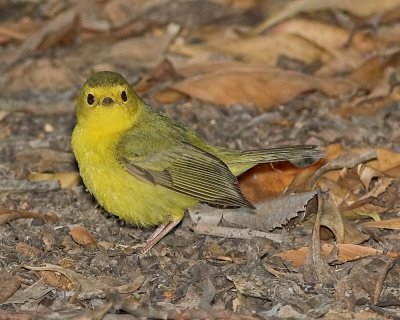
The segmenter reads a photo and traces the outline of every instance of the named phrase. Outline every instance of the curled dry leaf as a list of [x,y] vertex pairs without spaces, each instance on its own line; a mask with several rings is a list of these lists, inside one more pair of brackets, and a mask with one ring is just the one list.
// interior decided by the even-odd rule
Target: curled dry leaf
[[321,220],[321,226],[324,226],[331,230],[335,237],[337,243],[346,243],[359,244],[369,239],[369,236],[357,229],[355,225],[344,217],[342,215],[332,198],[332,194],[328,193],[328,198],[324,203],[323,209],[323,214]]
[[309,91],[318,90],[330,96],[335,96],[352,91],[355,87],[353,82],[343,79],[333,79],[312,77],[301,73],[273,68],[240,68],[210,73],[197,76],[179,82],[171,86],[173,89],[198,99],[222,105],[230,105],[244,103],[251,103],[260,108],[266,109],[276,105],[284,103],[291,100],[301,93]]
[[[350,169],[342,169],[341,176],[337,183],[340,189],[342,189],[341,194],[345,194],[339,205],[340,211],[346,216],[353,219],[361,218],[359,216],[369,216],[376,220],[380,220],[380,215],[388,209],[388,208],[374,204],[373,201],[379,197],[388,190],[388,187],[392,184],[393,180],[392,178],[385,177],[377,171],[362,164],[359,164],[356,168]],[[373,178],[373,183],[370,183]]]
[[321,220],[325,204],[329,195],[327,193],[319,192],[316,197],[317,197],[317,205],[318,207],[316,211],[315,220],[312,233],[309,250],[309,253],[305,262],[304,278],[306,282],[318,283],[336,285],[338,280],[336,274],[333,269],[331,269],[323,253],[321,245],[320,234]]
[[72,228],[69,233],[75,242],[83,246],[96,246],[97,242],[96,238],[83,226],[79,225],[77,225]]

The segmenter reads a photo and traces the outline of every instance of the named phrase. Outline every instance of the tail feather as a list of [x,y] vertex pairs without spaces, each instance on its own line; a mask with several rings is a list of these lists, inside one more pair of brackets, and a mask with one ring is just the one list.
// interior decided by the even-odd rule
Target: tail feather
[[326,154],[320,146],[312,145],[296,145],[298,146],[282,147],[265,149],[242,151],[236,151],[235,154],[231,154],[225,153],[222,160],[227,164],[230,170],[236,175],[238,175],[249,169],[257,164],[284,161],[288,161],[297,166],[306,166],[311,164],[324,157]]
[[242,156],[240,156],[236,159],[238,163],[245,162],[262,162],[269,163],[267,162],[288,161],[293,161],[306,159],[313,159],[317,160],[324,157],[325,153],[319,146],[311,145],[299,145],[297,146],[285,147],[265,149],[255,150],[242,151],[240,152]]

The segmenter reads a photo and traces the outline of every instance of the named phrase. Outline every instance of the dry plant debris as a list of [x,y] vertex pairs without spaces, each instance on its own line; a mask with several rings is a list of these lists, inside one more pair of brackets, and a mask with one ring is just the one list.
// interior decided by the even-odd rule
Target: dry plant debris
[[[16,319],[285,319],[289,318],[354,319],[387,319],[400,317],[400,235],[400,80],[400,2],[396,0],[294,0],[290,1],[222,0],[80,1],[76,0],[44,1],[0,1],[0,200],[0,318]],[[100,69],[121,72],[150,105],[192,127],[214,144],[244,149],[309,143],[324,145],[327,156],[317,163],[276,163],[257,166],[240,176],[240,187],[248,199],[257,205],[257,211],[222,209],[202,205],[189,213],[183,222],[145,257],[139,255],[140,245],[152,230],[142,230],[122,223],[98,206],[82,185],[70,146],[76,92],[89,74]]]

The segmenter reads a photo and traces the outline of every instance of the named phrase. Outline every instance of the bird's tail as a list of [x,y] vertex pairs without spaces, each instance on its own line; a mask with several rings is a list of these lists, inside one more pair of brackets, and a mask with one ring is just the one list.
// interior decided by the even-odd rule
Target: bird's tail
[[297,146],[283,147],[266,149],[242,151],[235,151],[234,153],[228,154],[229,151],[223,152],[222,160],[226,163],[232,172],[236,175],[240,174],[259,163],[267,163],[283,161],[289,161],[297,166],[306,166],[311,164],[324,157],[325,153],[321,147],[313,145],[299,145]]

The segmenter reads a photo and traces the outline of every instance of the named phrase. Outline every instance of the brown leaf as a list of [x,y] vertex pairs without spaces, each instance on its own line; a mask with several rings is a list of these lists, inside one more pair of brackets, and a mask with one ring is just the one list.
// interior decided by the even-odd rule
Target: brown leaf
[[297,60],[303,61],[308,64],[317,61],[327,61],[331,56],[315,44],[306,39],[293,34],[285,33],[276,33],[263,36],[249,37],[226,40],[226,37],[218,40],[213,40],[208,43],[197,45],[176,46],[169,49],[173,52],[196,58],[197,56],[206,55],[211,55],[217,53],[222,53],[241,61],[257,63],[262,63],[264,67],[268,65],[275,66],[280,56],[284,55]]
[[331,193],[329,193],[329,198],[324,202],[323,213],[321,220],[321,225],[326,227],[332,231],[335,237],[337,243],[346,243],[359,244],[369,239],[369,236],[365,234],[358,230],[356,226],[355,226],[342,215],[337,206],[332,199]]
[[361,225],[364,227],[369,228],[379,228],[396,230],[400,230],[400,219],[386,219],[388,220],[376,221],[371,221],[365,222]]
[[3,44],[7,43],[13,40],[22,41],[26,39],[28,34],[34,32],[37,27],[36,23],[30,18],[25,16],[17,21],[13,22],[3,23],[0,27],[0,43]]
[[[252,202],[257,202],[270,197],[278,195],[283,193],[293,180],[296,175],[305,168],[298,168],[288,163],[279,163],[274,165],[268,164],[260,164],[247,171],[240,176],[239,182],[240,188],[245,197]],[[299,190],[300,192],[305,190]]]
[[77,25],[76,23],[78,16],[78,6],[71,7],[71,9],[64,11],[37,31],[35,34],[30,37],[21,45],[19,53],[17,55],[13,56],[11,60],[7,62],[9,65],[13,64],[17,62],[30,52],[40,48],[48,48],[53,46],[59,43],[74,34],[73,30],[75,29]]
[[324,49],[335,58],[339,54],[340,56],[340,50],[344,50],[348,53],[352,49],[352,55],[357,56],[361,52],[367,52],[378,48],[383,47],[383,43],[374,38],[362,33],[355,34],[351,43],[351,49],[343,47],[349,39],[349,31],[346,29],[339,26],[322,22],[317,20],[296,18],[285,22],[274,28],[271,32],[278,33],[287,33],[294,34],[306,39],[319,47]]
[[31,173],[28,178],[28,180],[33,181],[41,181],[58,180],[62,189],[64,189],[73,188],[83,183],[82,182],[79,173],[75,172],[60,172],[56,173]]
[[83,246],[96,246],[97,242],[96,238],[84,227],[80,225],[77,225],[72,228],[69,233],[75,242]]
[[377,160],[369,162],[368,166],[388,175],[392,177],[396,177],[400,176],[400,153],[384,148],[377,148],[376,151],[377,156]]
[[155,100],[156,101],[161,104],[169,104],[176,103],[182,96],[182,94],[176,91],[167,89],[159,92],[154,95],[153,97]]
[[167,29],[167,33],[159,34],[147,34],[141,37],[131,38],[117,42],[111,46],[109,50],[102,55],[102,59],[108,62],[113,61],[117,63],[122,60],[131,61],[142,68],[145,67],[153,67],[163,61],[164,57],[164,52],[176,35],[179,30],[179,27]]
[[0,304],[4,302],[10,297],[17,291],[21,284],[20,280],[15,276],[12,275],[7,272],[4,271],[0,271]]
[[108,277],[101,277],[89,279],[74,271],[57,266],[57,265],[48,264],[44,267],[24,266],[26,269],[43,272],[44,271],[57,272],[68,278],[68,279],[72,284],[75,289],[80,291],[83,293],[88,292],[92,292],[114,288],[120,293],[131,293],[137,290],[141,286],[145,279],[144,276],[140,276],[136,277],[133,281],[125,285],[121,285],[121,280]]
[[16,210],[0,209],[0,225],[4,224],[17,219],[26,218],[30,218],[39,219],[48,222],[53,222],[53,223],[58,221],[58,217],[56,215],[52,214],[41,214],[33,212],[21,210]]
[[31,260],[37,258],[42,252],[42,251],[32,246],[27,243],[23,242],[18,242],[15,247],[16,252],[17,252],[24,256],[28,259]]
[[301,13],[308,13],[327,10],[342,10],[350,13],[358,17],[365,17],[382,12],[387,11],[397,6],[400,2],[399,0],[383,0],[379,1],[373,0],[355,0],[351,1],[345,0],[327,0],[323,1],[315,0],[301,0],[290,2],[279,12],[262,23],[252,31],[256,34],[260,33],[276,24],[288,19]]
[[251,103],[260,108],[266,109],[276,105],[288,102],[300,94],[308,91],[319,90],[330,96],[336,96],[355,89],[354,83],[343,79],[328,79],[312,77],[296,72],[270,68],[261,69],[255,68],[242,68],[205,74],[195,77],[187,79],[173,85],[172,88],[183,93],[198,99],[222,105],[230,105],[242,103]]
[[60,288],[64,290],[70,290],[74,289],[74,286],[70,280],[65,276],[64,275],[57,272],[49,271],[45,270],[40,272],[40,276],[41,276],[44,282],[53,287]]
[[[330,244],[323,244],[322,249],[325,257],[331,256],[332,251],[336,248],[338,249],[338,253],[337,257],[339,263],[344,263],[348,261],[352,261],[372,256],[382,255],[384,253],[377,249],[369,247],[352,244],[339,244],[335,246]],[[278,256],[285,260],[290,261],[292,265],[298,267],[304,264],[305,259],[308,253],[309,249],[308,247],[304,247],[294,250],[288,250],[278,254],[274,254],[274,256]],[[398,252],[390,252],[385,255],[392,258],[400,256]]]
[[363,86],[361,87],[371,90],[384,78],[384,73],[386,68],[391,67],[396,67],[400,62],[400,52],[396,51],[391,54],[385,54],[375,55],[367,60],[356,69],[350,74],[349,78],[357,82]]
[[328,193],[319,192],[317,195],[317,204],[318,208],[316,213],[315,218],[309,249],[309,253],[305,262],[304,275],[304,280],[307,282],[314,282],[326,284],[336,285],[338,280],[335,272],[329,265],[326,258],[323,253],[322,248],[320,232],[321,226],[321,219],[323,214],[326,201],[328,197]]

